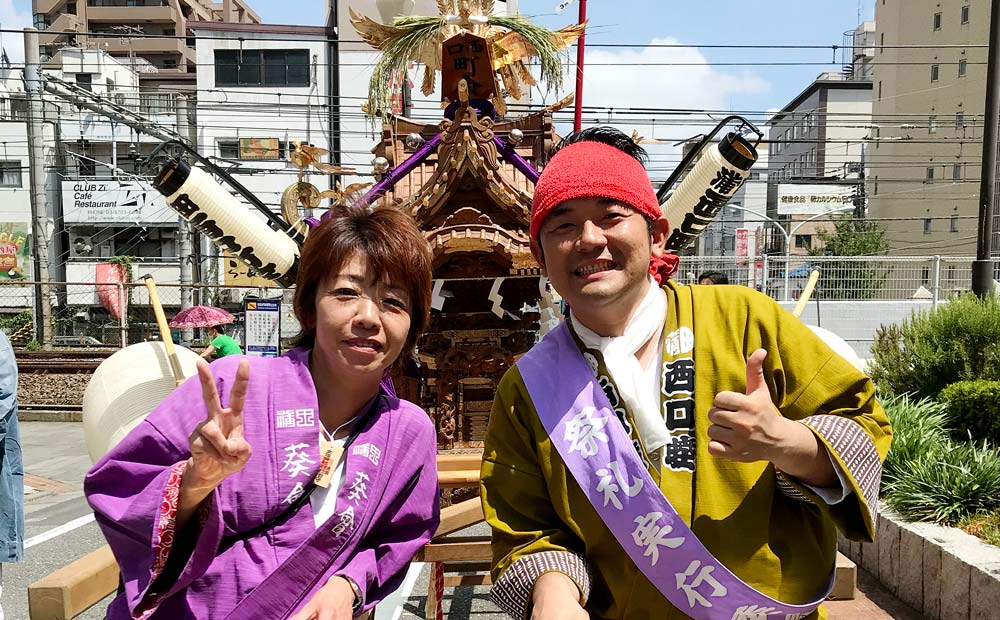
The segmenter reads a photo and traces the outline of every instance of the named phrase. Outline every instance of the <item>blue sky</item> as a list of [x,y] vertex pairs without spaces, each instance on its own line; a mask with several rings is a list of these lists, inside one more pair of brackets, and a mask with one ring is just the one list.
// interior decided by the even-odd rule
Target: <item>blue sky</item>
[[[709,44],[807,44],[842,45],[843,33],[857,26],[859,7],[857,0],[703,0],[696,2],[681,2],[677,0],[590,0],[587,7],[591,30],[587,40],[591,43],[647,43],[659,39],[695,46]],[[781,107],[799,93],[822,71],[838,69],[838,65],[756,67],[718,66],[715,73],[704,75],[693,83],[707,85],[717,83],[723,92],[704,98],[706,107],[716,107],[762,110]],[[742,50],[698,49],[708,63],[743,62],[829,62],[833,56],[830,50]],[[251,0],[255,9],[266,22],[321,24],[324,18],[324,0]],[[540,23],[555,29],[575,21],[578,11],[575,3],[557,16],[554,11],[560,0],[519,0],[522,14],[536,17]],[[677,107],[698,102],[700,93],[686,93],[679,97],[655,94],[656,90],[642,106]],[[585,103],[641,107],[617,89],[609,88],[612,92],[596,93],[597,101],[585,94]],[[638,50],[594,49],[601,62],[643,62]],[[661,79],[662,67],[634,67],[636,81],[650,83]],[[874,19],[874,0],[861,0],[861,19]],[[681,61],[695,61],[697,57],[682,56]],[[671,60],[678,57],[670,56],[652,61]],[[625,56],[606,54],[633,54]]]
[[[838,69],[838,65],[824,64],[804,66],[722,66],[714,63],[739,62],[830,62],[831,50],[733,50],[696,48],[708,44],[806,44],[841,45],[844,32],[858,24],[858,0],[702,0],[694,3],[675,0],[590,0],[587,7],[591,25],[588,43],[682,43],[696,49],[646,49],[590,48],[587,60],[595,65],[589,70],[585,96],[586,105],[626,107],[695,107],[760,110],[782,107],[822,71]],[[249,0],[266,23],[323,24],[325,0]],[[578,8],[575,3],[558,15],[554,14],[558,0],[519,0],[522,14],[536,16],[539,22],[555,29],[576,20]],[[0,0],[0,23],[4,28],[30,25],[30,0]],[[704,63],[702,67],[679,67],[635,66],[643,62],[675,62]],[[14,58],[20,59],[19,41],[7,34],[2,41]],[[861,0],[862,19],[873,19],[875,0]]]

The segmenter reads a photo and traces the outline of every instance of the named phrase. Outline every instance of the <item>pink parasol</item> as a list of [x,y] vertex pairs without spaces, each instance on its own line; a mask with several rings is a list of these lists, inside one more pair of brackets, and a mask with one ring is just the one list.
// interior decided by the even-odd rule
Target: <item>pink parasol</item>
[[209,306],[198,305],[181,311],[170,321],[169,327],[174,328],[185,328],[208,327],[224,324],[233,323],[235,319],[232,314],[220,308]]

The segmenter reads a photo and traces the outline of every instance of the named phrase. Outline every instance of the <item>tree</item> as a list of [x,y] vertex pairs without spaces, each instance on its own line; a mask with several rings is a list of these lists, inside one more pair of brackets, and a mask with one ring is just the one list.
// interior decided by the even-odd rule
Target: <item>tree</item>
[[812,256],[844,257],[844,260],[829,260],[822,263],[821,289],[826,299],[870,299],[876,297],[888,277],[890,269],[886,266],[875,263],[860,257],[880,256],[887,253],[889,246],[885,227],[876,221],[855,218],[851,215],[832,215],[833,230],[821,230],[817,234],[820,244],[809,252]]

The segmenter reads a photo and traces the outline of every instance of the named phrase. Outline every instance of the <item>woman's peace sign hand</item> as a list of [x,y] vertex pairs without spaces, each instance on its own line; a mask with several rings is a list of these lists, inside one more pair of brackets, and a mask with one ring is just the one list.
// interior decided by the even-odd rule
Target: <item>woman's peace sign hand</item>
[[242,470],[251,455],[251,447],[243,435],[243,409],[249,379],[250,365],[244,358],[240,363],[230,392],[229,407],[223,408],[216,388],[216,384],[208,363],[202,360],[197,361],[198,373],[202,389],[202,395],[207,411],[207,418],[197,425],[189,438],[190,458],[185,474],[185,485],[192,490],[197,489],[209,491],[217,487],[229,476]]

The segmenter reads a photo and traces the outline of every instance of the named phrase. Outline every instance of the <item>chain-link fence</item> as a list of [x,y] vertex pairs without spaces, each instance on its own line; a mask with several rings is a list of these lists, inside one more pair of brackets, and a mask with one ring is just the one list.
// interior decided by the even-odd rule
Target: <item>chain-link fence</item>
[[796,301],[806,284],[812,271],[819,270],[820,277],[813,295],[826,300],[857,301],[869,300],[880,301],[928,300],[935,303],[971,289],[972,257],[880,257],[786,256],[765,255],[758,257],[715,257],[693,256],[682,258],[676,280],[686,283],[695,283],[702,274],[715,271],[725,275],[730,283],[752,287],[781,301]]
[[[813,294],[815,300],[888,302],[897,301],[924,302],[932,306],[958,293],[970,290],[972,257],[824,257],[766,255],[758,257],[683,257],[676,279],[684,284],[696,282],[702,273],[714,271],[725,275],[730,283],[756,288],[782,302],[798,299],[813,269],[820,272],[819,282]],[[0,281],[0,328],[7,332],[15,343],[23,345],[36,341],[38,345],[109,347],[159,338],[159,331],[144,283],[103,284],[92,282],[39,283],[27,281]],[[160,301],[169,319],[188,304],[216,306],[227,310],[237,318],[233,330],[240,337],[243,327],[243,304],[246,299],[280,299],[290,308],[291,289],[246,287],[202,284],[157,284]],[[49,300],[51,315],[48,342],[40,343],[40,308],[36,309],[35,297]],[[204,330],[174,331],[173,339],[199,345],[205,340]],[[282,337],[291,337],[299,329],[290,311],[282,313]],[[119,312],[122,299],[126,300],[124,313]]]
[[[0,329],[6,331],[15,344],[37,346],[44,345],[90,347],[120,347],[124,344],[160,339],[160,333],[145,283],[52,282],[46,283],[21,281],[16,283],[0,283]],[[290,289],[195,284],[182,286],[178,284],[156,284],[157,294],[168,320],[186,305],[209,305],[227,310],[237,318],[233,329],[239,340],[243,326],[243,304],[246,299],[280,299],[290,301]],[[202,344],[207,336],[204,329],[185,330],[175,329],[172,333],[173,340],[194,345]],[[48,310],[35,304],[36,295],[48,301],[51,314],[48,342],[41,342],[40,319]],[[282,336],[294,334],[298,326],[282,324]]]

